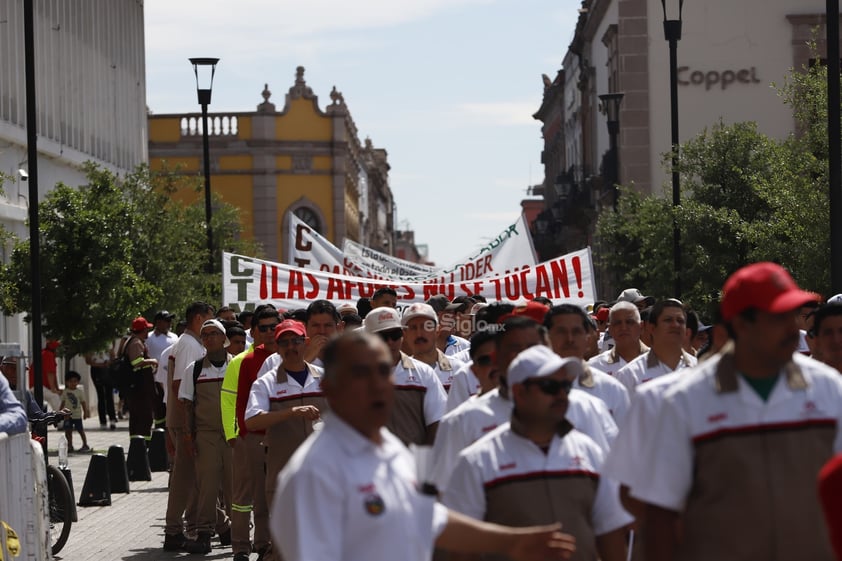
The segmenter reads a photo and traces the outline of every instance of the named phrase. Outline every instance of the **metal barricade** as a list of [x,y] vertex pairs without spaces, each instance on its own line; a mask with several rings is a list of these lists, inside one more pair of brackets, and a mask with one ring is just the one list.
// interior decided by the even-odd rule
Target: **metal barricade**
[[[45,459],[40,445],[31,439],[28,433],[10,436],[5,433],[0,433],[0,491],[0,519],[8,524],[16,533],[20,541],[20,555],[14,561],[39,561],[52,559],[50,537]],[[7,555],[5,532],[0,532],[0,549],[4,560],[13,559]]]

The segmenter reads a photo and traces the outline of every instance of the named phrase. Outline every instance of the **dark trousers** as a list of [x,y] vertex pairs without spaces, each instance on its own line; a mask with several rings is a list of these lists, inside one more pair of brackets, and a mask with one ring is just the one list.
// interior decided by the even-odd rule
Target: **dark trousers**
[[156,398],[153,375],[149,372],[143,372],[142,374],[136,373],[135,375],[141,377],[141,381],[138,385],[127,392],[127,403],[129,411],[129,432],[131,436],[137,435],[141,435],[145,437],[150,437],[153,423],[153,414]]
[[103,369],[92,367],[91,372],[92,380],[97,393],[97,403],[99,420],[101,425],[105,425],[107,421],[116,422],[116,417],[114,401],[113,387],[104,383]]

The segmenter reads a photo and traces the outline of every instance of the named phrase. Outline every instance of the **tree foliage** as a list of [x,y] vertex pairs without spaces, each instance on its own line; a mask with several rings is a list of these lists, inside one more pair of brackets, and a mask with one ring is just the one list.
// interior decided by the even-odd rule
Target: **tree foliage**
[[[167,171],[153,173],[144,166],[122,178],[92,164],[86,164],[87,184],[77,189],[59,183],[39,205],[41,286],[44,335],[61,340],[67,356],[100,350],[126,329],[132,319],[141,314],[149,317],[158,309],[183,310],[189,302],[198,299],[216,302],[221,298],[221,250],[257,254],[257,248],[251,243],[239,240],[241,228],[237,210],[215,198],[213,219],[216,271],[206,273],[207,256],[203,201],[186,207],[173,199],[173,194],[181,188],[197,188],[196,180]],[[20,240],[15,244],[9,263],[0,270],[0,304],[6,314],[28,312],[31,308],[30,240]]]
[[822,66],[792,71],[779,92],[784,101],[793,107],[799,133],[781,142],[759,133],[755,123],[716,124],[681,147],[678,169],[682,187],[682,204],[676,208],[664,197],[643,195],[629,188],[623,188],[617,213],[603,213],[596,228],[602,247],[612,248],[598,256],[600,266],[614,273],[622,286],[636,286],[661,298],[673,295],[672,227],[675,219],[681,232],[682,278],[682,299],[709,319],[716,306],[722,284],[729,274],[749,262],[775,261],[789,270],[802,287],[826,294],[830,286],[828,266],[829,218],[827,173],[826,72]]

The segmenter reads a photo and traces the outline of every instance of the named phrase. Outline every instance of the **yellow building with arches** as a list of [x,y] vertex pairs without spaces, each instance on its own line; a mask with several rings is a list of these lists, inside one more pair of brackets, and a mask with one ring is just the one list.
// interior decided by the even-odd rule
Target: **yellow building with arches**
[[[391,254],[394,246],[394,203],[388,179],[389,167],[386,150],[374,148],[370,140],[360,141],[357,129],[342,95],[335,87],[330,93],[330,102],[323,110],[311,88],[306,85],[303,67],[297,67],[294,83],[286,95],[283,109],[277,110],[267,85],[262,93],[263,100],[254,112],[209,114],[211,189],[226,202],[240,208],[245,235],[259,242],[267,259],[286,261],[286,215],[292,211],[339,247],[346,238]],[[149,115],[149,160],[152,169],[177,168],[180,173],[202,175],[202,134],[201,113]],[[187,204],[204,194],[184,190],[174,195]]]

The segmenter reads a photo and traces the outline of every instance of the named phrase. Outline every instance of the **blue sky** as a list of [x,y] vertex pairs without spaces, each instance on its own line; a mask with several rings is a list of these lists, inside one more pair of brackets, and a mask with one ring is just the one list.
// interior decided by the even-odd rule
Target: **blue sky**
[[293,82],[296,65],[306,66],[305,78],[324,108],[333,85],[342,92],[363,140],[367,137],[389,153],[391,187],[396,199],[399,227],[415,229],[417,243],[429,245],[430,258],[444,266],[476,249],[516,219],[528,185],[542,182],[540,123],[530,116],[539,108],[543,89],[541,73],[554,78],[573,33],[579,3],[575,0],[298,0],[249,0],[238,2],[183,0],[145,0],[147,105],[155,113],[198,111],[194,79],[188,56],[221,57],[214,83],[211,111],[253,111],[267,82],[277,106]]

